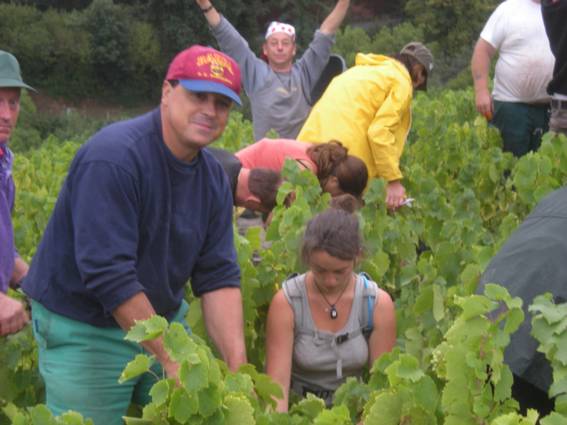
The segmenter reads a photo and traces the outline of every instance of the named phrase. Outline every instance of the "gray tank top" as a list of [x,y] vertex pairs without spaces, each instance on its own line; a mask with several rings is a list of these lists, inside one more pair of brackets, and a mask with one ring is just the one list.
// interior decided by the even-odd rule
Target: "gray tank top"
[[372,323],[372,315],[378,292],[378,287],[376,283],[359,275],[356,280],[353,304],[346,325],[337,333],[319,330],[315,327],[307,297],[305,285],[305,274],[291,278],[285,281],[282,286],[285,295],[294,312],[294,341],[290,389],[302,397],[308,393],[312,393],[323,399],[329,407],[332,403],[334,392],[348,377],[360,377],[365,366],[368,362],[369,351],[367,339],[363,330],[368,327],[368,322]]

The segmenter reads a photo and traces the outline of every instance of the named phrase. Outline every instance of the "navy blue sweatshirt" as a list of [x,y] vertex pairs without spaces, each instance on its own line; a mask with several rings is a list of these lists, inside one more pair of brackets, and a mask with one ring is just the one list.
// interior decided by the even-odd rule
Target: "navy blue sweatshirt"
[[23,287],[28,295],[51,311],[67,317],[101,327],[118,326],[110,313],[138,292],[144,292],[158,314],[171,318],[179,307],[184,295],[184,287],[189,279],[196,295],[224,287],[239,287],[240,275],[233,243],[232,200],[229,184],[221,166],[208,152],[201,151],[190,165],[177,160],[165,145],[162,136],[160,113],[158,109],[137,118],[110,125],[93,136],[78,152],[73,161]]

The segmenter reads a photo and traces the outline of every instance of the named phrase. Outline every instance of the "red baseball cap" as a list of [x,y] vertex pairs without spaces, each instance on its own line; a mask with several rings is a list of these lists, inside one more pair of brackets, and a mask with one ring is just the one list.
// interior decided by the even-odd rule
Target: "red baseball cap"
[[218,93],[229,98],[239,105],[242,104],[239,96],[241,80],[239,66],[233,59],[221,52],[213,48],[198,45],[194,45],[177,54],[170,64],[166,77],[167,80],[178,80],[181,85],[189,91],[198,92]]

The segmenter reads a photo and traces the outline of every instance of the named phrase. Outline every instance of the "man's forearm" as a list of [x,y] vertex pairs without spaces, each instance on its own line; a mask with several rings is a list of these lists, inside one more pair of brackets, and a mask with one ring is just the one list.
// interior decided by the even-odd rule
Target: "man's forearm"
[[471,61],[471,69],[475,91],[488,90],[489,82],[489,71],[491,59],[490,51],[488,47],[488,43],[481,39],[479,39],[475,47]]
[[[115,309],[112,314],[115,319],[123,330],[128,332],[135,322],[148,319],[155,314],[155,311],[146,295],[142,291],[127,300]],[[171,361],[164,348],[162,338],[157,338],[153,340],[146,341],[141,344],[148,352],[156,356],[157,360],[167,369],[167,366]]]
[[342,23],[347,13],[350,4],[350,0],[338,0],[334,8],[331,12],[326,18],[323,22],[320,27],[320,31],[328,35],[334,35]]
[[244,340],[242,301],[241,293],[239,288],[223,288],[206,293],[202,297],[202,309],[207,331],[223,358],[226,362],[231,370],[236,371],[241,364],[246,363],[246,352]]

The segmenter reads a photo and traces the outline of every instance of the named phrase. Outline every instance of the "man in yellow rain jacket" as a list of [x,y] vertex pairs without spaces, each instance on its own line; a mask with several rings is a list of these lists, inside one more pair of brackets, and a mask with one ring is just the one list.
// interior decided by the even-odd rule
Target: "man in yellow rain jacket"
[[298,139],[305,142],[320,143],[333,139],[341,141],[349,150],[349,154],[357,156],[363,160],[368,167],[369,177],[383,178],[388,182],[386,201],[388,208],[394,209],[400,206],[406,198],[405,190],[401,182],[402,174],[399,167],[399,162],[411,123],[411,102],[414,89],[426,89],[428,75],[433,67],[433,57],[429,49],[419,42],[412,42],[407,45],[394,57],[372,54],[357,54],[354,66],[332,80],[322,97],[314,107],[300,133]]

